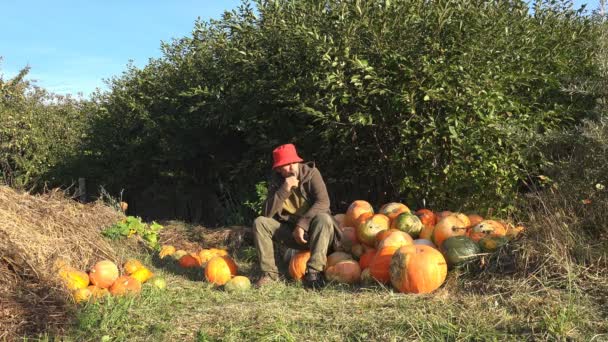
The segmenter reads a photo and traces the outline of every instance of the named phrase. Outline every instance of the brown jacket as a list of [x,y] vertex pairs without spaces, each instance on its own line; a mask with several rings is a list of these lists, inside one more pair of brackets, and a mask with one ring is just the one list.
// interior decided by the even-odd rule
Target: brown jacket
[[298,177],[299,183],[299,189],[302,195],[311,206],[300,218],[293,218],[283,212],[283,205],[286,199],[290,196],[291,192],[283,189],[284,178],[280,175],[274,172],[268,187],[268,196],[264,204],[263,215],[271,218],[276,216],[279,221],[287,222],[295,220],[296,225],[301,227],[307,232],[310,222],[314,216],[320,213],[324,213],[331,214],[330,209],[330,202],[326,186],[319,171],[315,166],[313,162],[299,164],[299,173]]

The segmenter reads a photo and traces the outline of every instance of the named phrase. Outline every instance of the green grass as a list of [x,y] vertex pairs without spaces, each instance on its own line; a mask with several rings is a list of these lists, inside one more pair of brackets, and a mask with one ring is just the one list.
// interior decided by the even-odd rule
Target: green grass
[[[63,339],[77,341],[93,340],[122,341],[165,340],[209,341],[224,340],[300,341],[307,340],[338,341],[397,340],[451,341],[470,340],[496,341],[529,339],[540,340],[586,340],[608,338],[608,324],[602,308],[595,304],[593,298],[572,288],[561,289],[530,285],[534,280],[501,279],[487,281],[505,284],[499,292],[488,291],[484,295],[470,289],[474,283],[452,271],[443,287],[431,295],[403,295],[381,286],[364,288],[336,285],[332,284],[321,291],[310,291],[295,283],[277,283],[270,286],[241,293],[231,294],[218,289],[203,281],[201,269],[184,273],[170,263],[164,263],[145,255],[139,255],[140,259],[153,266],[155,273],[164,276],[168,282],[167,290],[159,290],[146,285],[138,297],[110,298],[97,302],[78,307],[77,319]],[[242,274],[249,274],[251,267],[251,258],[247,261],[239,260]]]

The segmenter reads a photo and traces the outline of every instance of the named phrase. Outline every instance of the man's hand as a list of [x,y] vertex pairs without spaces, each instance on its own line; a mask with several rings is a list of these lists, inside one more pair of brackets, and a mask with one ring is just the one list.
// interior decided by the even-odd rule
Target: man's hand
[[305,245],[307,242],[308,241],[304,239],[304,230],[302,227],[296,226],[294,230],[293,231],[293,236],[296,242],[302,245]]
[[290,190],[294,187],[297,187],[299,184],[299,180],[294,176],[290,176],[286,178],[285,177],[285,181],[283,184],[284,189],[287,191],[292,191]]

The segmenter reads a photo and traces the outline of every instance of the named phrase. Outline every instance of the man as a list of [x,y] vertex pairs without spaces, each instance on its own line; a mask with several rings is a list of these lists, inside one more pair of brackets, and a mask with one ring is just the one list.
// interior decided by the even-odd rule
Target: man
[[310,250],[311,254],[304,277],[303,282],[306,287],[316,288],[324,286],[323,271],[326,263],[329,247],[337,248],[341,239],[341,234],[330,212],[330,202],[325,183],[319,171],[313,163],[303,163],[303,159],[299,157],[293,144],[284,144],[273,150],[273,176],[268,187],[268,196],[263,208],[262,216],[255,219],[253,225],[254,242],[258,253],[260,269],[262,273],[256,284],[260,286],[279,279],[279,272],[275,261],[274,242],[282,242],[288,247],[303,250]]

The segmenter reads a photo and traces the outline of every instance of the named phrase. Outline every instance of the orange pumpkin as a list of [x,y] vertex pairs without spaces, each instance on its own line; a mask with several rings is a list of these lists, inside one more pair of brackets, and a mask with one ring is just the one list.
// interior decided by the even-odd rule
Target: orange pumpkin
[[464,223],[467,228],[471,226],[471,222],[468,216],[462,213],[457,212],[452,214],[453,215],[457,217]]
[[331,266],[325,270],[325,276],[328,281],[334,281],[340,283],[354,284],[360,281],[361,274],[361,270],[359,265],[356,261],[352,260],[345,260],[337,263]]
[[377,247],[379,243],[383,240],[394,231],[396,230],[394,229],[389,229],[383,230],[377,233],[375,239],[375,246]]
[[388,217],[382,214],[375,214],[359,223],[357,227],[357,236],[359,240],[364,244],[371,247],[375,247],[376,238],[376,234],[383,230],[389,229],[390,225],[390,221]]
[[389,247],[389,246],[398,248],[407,245],[413,244],[413,240],[411,236],[403,231],[390,229],[390,233],[379,243],[377,249],[379,250],[385,247]]
[[477,242],[485,237],[502,237],[506,235],[507,231],[503,224],[497,221],[493,220],[483,220],[472,228],[469,232],[468,236],[474,241]]
[[432,226],[424,226],[419,235],[418,239],[432,240],[432,237],[435,226],[434,225]]
[[306,268],[307,263],[311,255],[310,251],[300,251],[292,256],[289,265],[289,273],[291,277],[295,280],[301,280],[305,274]]
[[436,225],[437,221],[437,217],[434,212],[428,209],[423,208],[416,211],[415,214],[420,220],[423,225],[428,228],[430,227],[431,229]]
[[124,276],[118,277],[109,289],[109,292],[113,295],[124,295],[128,293],[136,294],[141,291],[141,283],[137,280],[131,277],[132,276]]
[[376,249],[371,249],[362,254],[359,260],[359,263],[361,270],[367,269],[371,263],[376,253]]
[[202,267],[202,261],[200,256],[196,253],[191,253],[183,256],[179,259],[179,265],[184,268],[191,268]]
[[352,260],[352,256],[350,254],[343,252],[338,251],[331,254],[327,257],[326,265],[325,267],[326,269],[338,263],[339,262],[346,260]]
[[393,255],[398,249],[397,247],[392,247],[388,246],[378,250],[376,254],[369,265],[370,273],[372,277],[382,283],[390,283],[390,275],[389,270],[391,259]]
[[485,219],[481,216],[476,214],[469,214],[468,217],[470,222],[469,227],[473,227]]
[[466,225],[458,216],[454,215],[449,215],[438,222],[433,231],[432,240],[438,248],[441,248],[442,243],[447,239],[453,236],[463,236],[467,234]]
[[139,269],[144,267],[142,263],[139,261],[135,259],[129,259],[124,263],[123,268],[124,269],[126,274],[129,275],[135,272]]
[[92,284],[98,287],[103,288],[109,288],[116,281],[119,276],[119,272],[118,268],[116,264],[109,260],[103,260],[96,263],[91,269],[89,273],[89,277]]
[[231,278],[237,274],[237,266],[235,262],[228,256],[217,256],[208,261],[207,265],[205,268],[205,276],[207,281],[216,285],[220,286],[226,284]]
[[379,209],[379,213],[387,216],[390,220],[392,222],[399,214],[404,213],[410,213],[410,209],[405,205],[401,203],[395,202],[392,202],[385,204]]
[[373,207],[367,201],[361,200],[355,200],[349,207],[346,212],[345,217],[344,225],[351,226],[356,226],[355,224],[360,215],[364,213],[374,213]]
[[390,265],[390,276],[393,287],[398,291],[404,293],[413,293],[420,294],[432,292],[441,286],[445,280],[447,275],[447,264],[443,255],[437,250],[431,247],[423,245],[402,246],[393,256]]

